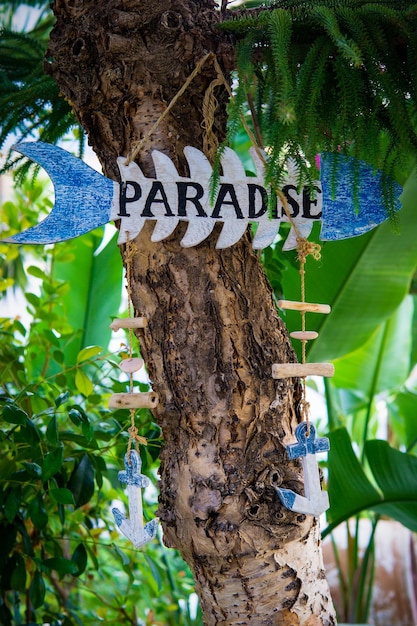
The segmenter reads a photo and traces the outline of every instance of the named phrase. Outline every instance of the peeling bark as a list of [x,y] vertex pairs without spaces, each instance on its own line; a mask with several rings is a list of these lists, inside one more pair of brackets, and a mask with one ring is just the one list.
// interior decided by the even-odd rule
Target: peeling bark
[[[139,332],[141,349],[160,402],[154,414],[162,428],[165,444],[161,457],[159,514],[166,544],[178,549],[193,571],[207,626],[257,625],[328,626],[336,623],[322,564],[317,521],[283,509],[273,487],[281,485],[302,493],[301,463],[286,459],[285,445],[293,440],[293,431],[299,419],[300,386],[292,380],[272,381],[271,363],[296,360],[284,326],[274,307],[271,291],[251,244],[249,234],[231,249],[215,250],[216,233],[196,248],[184,249],[179,244],[183,224],[169,240],[158,244],[150,242],[150,222],[136,240],[138,251],[133,260],[134,304],[137,314],[148,317],[148,330]],[[115,0],[98,3],[94,0],[55,0],[54,8],[57,20],[51,40],[45,69],[54,76],[66,98],[70,101],[108,177],[117,178],[116,156],[127,155],[149,130],[201,58],[213,50],[227,75],[233,65],[233,42],[215,28],[221,17],[209,0],[159,0],[149,3],[138,0]],[[153,175],[150,149],[161,149],[184,172],[183,146],[202,147],[201,107],[205,90],[216,75],[209,63],[144,146],[137,160],[146,175]],[[224,136],[227,94],[218,88],[217,133],[220,139]]]

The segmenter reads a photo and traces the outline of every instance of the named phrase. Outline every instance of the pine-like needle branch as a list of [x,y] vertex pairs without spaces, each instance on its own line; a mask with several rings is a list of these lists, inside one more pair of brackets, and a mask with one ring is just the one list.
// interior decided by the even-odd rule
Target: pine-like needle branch
[[[44,55],[47,47],[49,31],[52,24],[52,19],[46,19],[29,33],[15,32],[7,28],[3,27],[0,33],[0,148],[11,135],[15,136],[17,142],[29,138],[55,143],[73,129],[78,129],[79,126],[69,105],[60,95],[56,83],[43,72]],[[18,163],[17,176],[22,178],[31,166],[29,161],[9,151],[0,172],[3,173]],[[81,130],[78,134],[81,156],[84,143],[84,136]]]
[[[397,165],[408,170],[417,153],[416,111],[417,61],[417,5],[402,1],[322,0],[288,0],[276,2],[266,10],[225,22],[221,25],[240,39],[237,55],[239,76],[237,102],[252,100],[251,111],[269,157],[269,176],[273,184],[279,184],[288,158],[294,159],[299,167],[300,182],[311,182],[317,174],[314,166],[316,154],[325,151],[345,153],[365,160],[382,170],[386,180],[396,174]],[[386,201],[388,208],[392,209],[389,186],[387,182]],[[231,115],[235,117],[243,112],[232,106]]]

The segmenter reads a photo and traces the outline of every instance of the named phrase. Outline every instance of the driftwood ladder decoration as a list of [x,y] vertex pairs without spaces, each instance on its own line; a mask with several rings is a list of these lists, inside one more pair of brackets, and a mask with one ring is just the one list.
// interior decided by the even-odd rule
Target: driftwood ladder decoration
[[129,232],[126,236],[125,257],[129,318],[115,318],[109,327],[114,331],[124,328],[128,330],[129,357],[121,361],[119,366],[122,371],[129,375],[129,393],[114,393],[109,400],[109,408],[125,408],[130,410],[131,423],[128,430],[129,438],[127,451],[124,459],[125,471],[120,471],[118,475],[119,480],[127,485],[127,490],[129,506],[129,520],[116,508],[112,509],[115,521],[121,533],[127,537],[136,548],[141,547],[156,536],[158,521],[154,519],[144,525],[143,521],[142,498],[141,490],[149,485],[150,481],[147,477],[141,474],[141,461],[139,444],[147,445],[147,440],[139,435],[135,422],[135,409],[156,407],[158,403],[158,396],[155,392],[139,393],[133,393],[133,374],[141,369],[144,364],[143,360],[133,356],[133,329],[147,328],[147,319],[143,317],[133,317],[132,312],[131,283],[132,258],[136,250],[135,246],[129,239]]
[[304,420],[297,427],[295,433],[297,443],[287,445],[287,454],[290,459],[302,458],[305,496],[298,495],[292,490],[276,487],[277,493],[283,505],[290,510],[319,517],[329,506],[328,494],[321,489],[319,470],[316,458],[316,453],[327,451],[330,447],[328,438],[316,438],[316,430],[309,420],[309,405],[306,399],[306,376],[313,375],[331,377],[334,373],[334,366],[330,363],[306,363],[306,345],[308,341],[316,339],[319,335],[314,331],[306,330],[305,313],[319,313],[326,314],[330,313],[330,306],[326,304],[310,303],[305,301],[305,264],[307,256],[311,254],[317,261],[320,257],[320,246],[298,236],[297,240],[298,256],[300,263],[301,293],[301,302],[284,300],[279,300],[277,304],[280,309],[300,311],[301,317],[301,330],[289,333],[291,337],[300,341],[302,345],[302,363],[277,363],[272,365],[272,378],[279,379],[298,377],[302,377],[303,393],[301,404],[301,414]]

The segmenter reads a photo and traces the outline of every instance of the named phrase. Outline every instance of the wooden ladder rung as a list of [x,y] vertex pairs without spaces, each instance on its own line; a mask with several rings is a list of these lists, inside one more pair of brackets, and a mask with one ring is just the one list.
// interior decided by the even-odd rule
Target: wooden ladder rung
[[314,375],[320,376],[331,377],[334,375],[334,365],[330,363],[304,363],[306,364],[298,363],[280,363],[272,365],[272,377],[275,379],[279,379],[295,377],[302,377]]
[[290,337],[297,339],[301,341],[307,341],[316,339],[318,337],[318,333],[314,331],[294,331],[290,333]]
[[331,307],[326,304],[310,303],[285,300],[280,300],[277,302],[277,306],[282,309],[293,310],[304,312],[311,312],[327,314],[331,312]]
[[108,408],[154,408],[158,405],[159,399],[158,394],[154,392],[146,392],[142,393],[117,393],[112,395],[109,400]]
[[134,318],[118,318],[114,319],[110,325],[110,328],[114,331],[118,331],[116,330],[122,329],[147,328],[147,318],[143,317],[136,317]]

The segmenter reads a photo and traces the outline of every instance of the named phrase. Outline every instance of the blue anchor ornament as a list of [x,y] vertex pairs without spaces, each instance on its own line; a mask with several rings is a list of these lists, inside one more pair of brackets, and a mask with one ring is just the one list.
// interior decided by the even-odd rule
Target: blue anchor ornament
[[149,542],[156,536],[158,521],[154,519],[144,525],[143,518],[141,489],[149,486],[149,479],[145,476],[141,474],[141,459],[139,454],[134,450],[130,450],[130,459],[128,452],[124,458],[125,471],[120,471],[118,475],[119,480],[127,485],[127,489],[129,506],[129,520],[115,507],[112,510],[116,524],[123,535],[130,540],[133,545],[138,548]]
[[313,424],[303,422],[296,427],[295,434],[298,443],[291,444],[287,446],[287,454],[290,459],[302,458],[302,462],[304,475],[304,483],[305,497],[297,494],[291,490],[277,487],[276,490],[282,504],[287,508],[292,511],[319,517],[323,512],[329,508],[329,500],[327,492],[322,491],[321,488],[318,464],[315,455],[320,452],[324,452],[330,449],[329,439],[324,437],[316,438],[316,430]]

